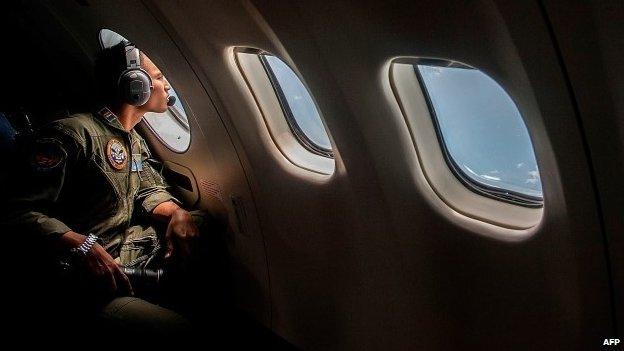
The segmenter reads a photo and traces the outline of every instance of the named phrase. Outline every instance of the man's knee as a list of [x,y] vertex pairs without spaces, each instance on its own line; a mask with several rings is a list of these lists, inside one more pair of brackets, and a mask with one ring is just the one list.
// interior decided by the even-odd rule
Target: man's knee
[[161,337],[164,336],[177,336],[190,335],[192,326],[187,320],[178,314],[168,309],[153,304],[141,299],[133,297],[121,297],[113,300],[104,307],[101,312],[99,317],[99,321],[105,329],[111,332],[123,332],[124,335]]

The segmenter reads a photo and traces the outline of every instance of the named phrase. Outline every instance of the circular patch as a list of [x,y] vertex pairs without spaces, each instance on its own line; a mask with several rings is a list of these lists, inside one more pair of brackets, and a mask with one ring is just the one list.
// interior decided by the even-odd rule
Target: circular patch
[[65,159],[65,153],[59,143],[53,140],[42,140],[36,142],[34,153],[32,156],[31,163],[34,168],[38,171],[51,170],[60,165]]
[[61,161],[61,159],[58,154],[51,154],[37,153],[35,156],[35,162],[39,167],[46,168],[53,168],[59,165]]
[[107,152],[108,160],[112,167],[118,170],[122,170],[126,166],[128,159],[128,155],[125,147],[122,141],[114,138],[108,142],[107,147]]

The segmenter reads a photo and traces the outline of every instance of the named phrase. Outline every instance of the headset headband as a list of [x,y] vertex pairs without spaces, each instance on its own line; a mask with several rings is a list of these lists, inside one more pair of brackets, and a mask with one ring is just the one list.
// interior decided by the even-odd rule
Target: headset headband
[[126,69],[120,76],[118,80],[118,87],[120,96],[123,101],[135,106],[141,106],[147,102],[151,95],[151,90],[153,87],[151,78],[147,72],[141,68],[140,56],[140,52],[131,42],[125,42],[124,51],[126,63]]
[[140,51],[133,45],[135,44],[128,43],[125,48],[126,65],[126,69],[128,70],[141,68],[140,55]]

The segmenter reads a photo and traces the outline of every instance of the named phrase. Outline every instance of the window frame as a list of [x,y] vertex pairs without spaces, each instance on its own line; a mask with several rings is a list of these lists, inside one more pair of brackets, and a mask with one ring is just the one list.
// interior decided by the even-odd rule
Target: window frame
[[[190,123],[185,123],[184,119],[179,115],[179,110],[173,106],[167,106],[167,112],[158,113],[166,115],[168,111],[172,121],[180,126],[188,135],[188,141],[185,148],[182,150],[177,149],[168,142],[155,127],[150,123],[149,118],[145,118],[145,115],[141,120],[149,129],[166,148],[175,153],[180,154],[186,153],[190,147],[192,142],[193,134],[191,131]],[[187,121],[190,114],[186,111],[189,109],[185,106],[184,100],[178,95],[177,97],[185,110],[186,117],[187,115]]]
[[[445,67],[469,69],[478,69],[458,62],[434,59],[419,59],[412,62],[412,67],[415,73],[432,119],[435,132],[446,163],[453,174],[466,188],[480,195],[516,205],[532,208],[542,208],[544,205],[543,197],[536,197],[516,192],[512,190],[494,187],[474,180],[463,171],[452,157],[444,139],[439,120],[426,84],[417,66],[419,65],[428,66]],[[532,140],[529,138],[534,153]]]
[[[309,151],[320,156],[333,159],[334,157],[333,150],[324,148],[313,142],[305,133],[298,124],[293,114],[287,99],[278,80],[266,58],[268,55],[273,56],[281,60],[279,57],[266,53],[262,52],[257,54],[267,75],[284,113],[285,118],[292,133],[302,146]],[[312,95],[301,79],[297,76],[300,81],[313,99]],[[315,105],[316,110],[320,118],[320,113],[318,107]],[[327,131],[324,132],[328,135]]]

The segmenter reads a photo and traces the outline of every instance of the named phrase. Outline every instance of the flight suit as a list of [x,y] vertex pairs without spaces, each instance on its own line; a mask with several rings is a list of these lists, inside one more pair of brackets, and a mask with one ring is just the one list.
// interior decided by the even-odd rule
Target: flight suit
[[142,219],[146,219],[153,209],[160,204],[170,200],[179,203],[167,190],[167,185],[160,172],[156,170],[145,140],[133,129],[129,132],[125,131],[115,115],[106,108],[95,114],[78,114],[71,117],[53,122],[40,130],[34,146],[31,161],[32,175],[31,188],[10,203],[10,222],[21,230],[43,237],[59,236],[71,230],[85,235],[92,233],[98,237],[101,244],[115,258],[124,265],[135,265],[137,260],[159,247],[156,231],[149,225],[136,224]]
[[[135,130],[125,131],[116,116],[106,108],[94,114],[87,113],[56,121],[38,131],[30,160],[31,178],[27,180],[28,189],[20,189],[18,194],[9,200],[4,222],[13,233],[19,233],[18,245],[30,248],[29,242],[50,242],[71,230],[85,235],[92,233],[98,237],[101,245],[120,263],[126,266],[145,267],[162,255],[159,235],[149,218],[150,212],[160,204],[170,200],[179,203],[167,190],[167,185],[157,168],[145,141]],[[175,312],[134,297],[121,297],[101,300],[97,291],[83,290],[79,277],[69,280],[60,276],[49,282],[59,291],[67,306],[59,315],[86,310],[110,328],[131,328],[133,333],[143,332],[151,335],[176,334],[189,329],[188,322]],[[191,214],[199,228],[204,217],[195,210]],[[45,302],[47,307],[55,308],[55,302]]]

